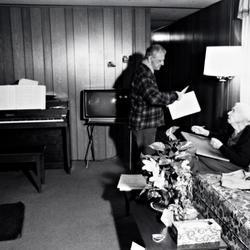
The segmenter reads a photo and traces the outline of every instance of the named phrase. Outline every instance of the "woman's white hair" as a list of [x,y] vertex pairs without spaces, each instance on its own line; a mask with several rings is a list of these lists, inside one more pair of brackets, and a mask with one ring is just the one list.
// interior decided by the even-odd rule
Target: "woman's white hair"
[[235,104],[235,108],[237,105],[237,108],[241,114],[243,119],[249,122],[250,122],[250,105],[249,105],[245,103],[238,102]]

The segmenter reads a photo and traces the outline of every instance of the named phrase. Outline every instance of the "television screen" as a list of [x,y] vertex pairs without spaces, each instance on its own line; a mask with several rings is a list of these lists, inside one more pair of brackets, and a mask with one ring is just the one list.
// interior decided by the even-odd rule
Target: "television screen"
[[129,105],[129,94],[128,90],[122,89],[85,89],[81,91],[81,120],[87,120],[90,122],[124,122],[128,121]]

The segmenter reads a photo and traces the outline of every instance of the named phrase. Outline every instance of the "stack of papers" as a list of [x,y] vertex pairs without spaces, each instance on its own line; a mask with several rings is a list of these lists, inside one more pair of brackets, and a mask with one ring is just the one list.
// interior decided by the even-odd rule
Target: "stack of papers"
[[249,177],[250,179],[250,173],[243,170],[240,170],[229,173],[224,173],[222,174],[221,183],[222,186],[228,188],[234,189],[249,190],[250,188],[250,182]]
[[117,188],[121,191],[129,191],[133,190],[142,189],[146,186],[146,179],[141,175],[123,174],[120,177]]

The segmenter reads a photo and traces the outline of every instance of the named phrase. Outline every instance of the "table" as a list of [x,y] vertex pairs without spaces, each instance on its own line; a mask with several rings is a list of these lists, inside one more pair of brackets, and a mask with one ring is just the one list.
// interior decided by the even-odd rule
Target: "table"
[[[155,212],[150,208],[149,204],[139,203],[135,201],[130,201],[130,214],[134,219],[138,228],[139,232],[144,244],[144,247],[148,250],[177,250],[185,249],[194,250],[222,249],[226,250],[227,246],[225,242],[221,239],[220,243],[215,243],[199,245],[190,245],[188,248],[178,247],[168,232],[165,239],[161,243],[157,243],[152,240],[152,234],[156,234],[161,233],[162,229],[164,228],[164,224],[160,220],[161,213]],[[133,230],[132,229],[127,230]]]

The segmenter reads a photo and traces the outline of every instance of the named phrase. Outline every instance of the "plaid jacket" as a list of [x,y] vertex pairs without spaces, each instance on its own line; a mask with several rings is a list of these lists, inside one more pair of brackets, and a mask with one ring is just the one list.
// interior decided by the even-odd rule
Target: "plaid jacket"
[[174,92],[160,92],[156,82],[155,76],[149,68],[145,64],[140,64],[137,70],[133,81],[131,85],[131,94],[130,96],[131,102],[129,120],[129,125],[130,129],[135,130],[141,130],[141,129],[157,127],[164,125],[164,115],[163,111],[162,106],[170,104],[178,98],[177,94],[173,91]]

